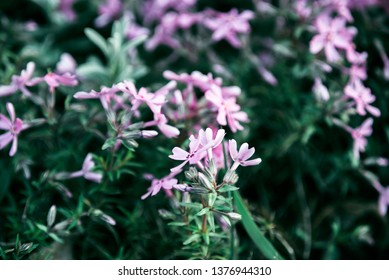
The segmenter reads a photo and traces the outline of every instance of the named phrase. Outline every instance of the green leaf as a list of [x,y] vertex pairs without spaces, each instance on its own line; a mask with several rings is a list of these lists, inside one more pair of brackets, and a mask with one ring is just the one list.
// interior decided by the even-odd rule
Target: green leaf
[[203,207],[201,203],[192,203],[180,202],[179,205],[185,207],[198,209],[202,209],[202,207]]
[[116,142],[116,138],[112,137],[110,138],[108,138],[105,142],[102,147],[102,150],[105,150],[114,146]]
[[245,229],[248,234],[257,247],[262,253],[266,258],[273,260],[282,260],[283,258],[266,238],[261,231],[254,222],[253,218],[245,205],[239,193],[238,192],[234,192],[235,205],[238,213],[242,214],[242,222]]
[[240,189],[236,187],[231,185],[225,185],[218,190],[220,192],[226,192],[239,190]]
[[109,51],[108,46],[105,39],[97,32],[94,30],[90,28],[86,28],[84,31],[86,35],[105,55],[109,55]]
[[191,236],[183,242],[183,245],[187,245],[191,243],[199,240],[201,236],[199,234],[195,234]]
[[210,209],[208,208],[204,208],[196,214],[198,216],[202,216],[209,212]]
[[205,215],[207,215],[207,219],[210,229],[210,231],[215,232],[215,225],[214,216],[212,212],[210,212]]
[[182,226],[184,226],[188,225],[184,222],[172,222],[167,224],[170,226],[180,226],[178,227]]

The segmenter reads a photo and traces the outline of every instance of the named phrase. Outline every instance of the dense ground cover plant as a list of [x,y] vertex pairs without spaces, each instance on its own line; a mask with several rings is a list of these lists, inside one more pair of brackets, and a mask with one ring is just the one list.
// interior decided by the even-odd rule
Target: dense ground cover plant
[[89,1],[81,0],[21,0],[1,2],[0,10],[0,257],[6,259],[301,259],[387,258],[389,246],[387,211],[389,196],[387,181],[389,128],[387,110],[389,70],[388,49],[388,7],[385,1],[329,0],[268,1],[124,0]]

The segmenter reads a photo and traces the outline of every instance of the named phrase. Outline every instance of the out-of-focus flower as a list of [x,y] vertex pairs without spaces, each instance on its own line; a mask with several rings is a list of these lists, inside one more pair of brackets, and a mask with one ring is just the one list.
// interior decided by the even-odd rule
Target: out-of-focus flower
[[240,110],[240,106],[236,102],[236,98],[232,97],[225,98],[221,88],[217,86],[211,86],[211,89],[206,92],[205,95],[206,99],[214,105],[216,106],[218,112],[217,117],[217,121],[219,124],[224,126],[228,124],[232,132],[236,132],[238,130],[243,130],[243,126],[239,122],[248,122],[248,118],[246,113]]
[[51,93],[55,92],[55,88],[61,85],[70,86],[74,86],[78,85],[78,83],[77,79],[74,74],[66,73],[62,74],[58,74],[51,72],[50,72],[43,77],[43,79],[47,84],[49,87]]
[[345,126],[345,128],[351,135],[354,141],[353,148],[353,154],[355,159],[359,159],[360,157],[360,152],[364,152],[367,144],[367,139],[365,139],[371,135],[373,130],[372,129],[373,120],[372,118],[368,118],[358,127],[354,129],[347,126]]
[[129,81],[125,81],[117,84],[117,88],[122,91],[128,94],[131,99],[132,106],[132,110],[137,110],[142,103],[146,103],[147,105],[153,113],[161,113],[161,107],[166,101],[165,96],[161,95],[157,95],[148,92],[146,88],[141,88],[137,92],[135,85]]
[[93,91],[87,92],[81,91],[74,94],[74,98],[79,99],[100,99],[102,105],[105,110],[107,110],[108,109],[112,99],[115,99],[115,93],[119,91],[119,90],[116,86],[108,87],[103,86],[100,91],[96,91],[92,90]]
[[32,75],[35,69],[35,63],[30,61],[27,65],[25,70],[22,70],[20,76],[14,75],[12,77],[12,81],[10,85],[6,85],[0,86],[0,97],[10,95],[14,93],[19,90],[26,96],[32,96],[31,92],[25,87],[31,85],[31,81]]
[[106,2],[105,3],[100,5],[98,9],[99,15],[96,19],[94,24],[98,27],[102,27],[119,17],[122,12],[123,8],[123,4],[122,4],[121,0],[106,0]]
[[56,68],[56,72],[59,74],[63,74],[67,73],[74,74],[76,71],[77,64],[75,60],[71,55],[67,53],[63,53],[60,58],[60,61],[57,63]]
[[151,185],[148,189],[147,192],[140,198],[143,200],[150,196],[154,196],[155,195],[162,189],[166,191],[170,191],[173,187],[173,186],[178,184],[178,180],[173,177],[177,175],[178,174],[173,172],[168,175],[160,179],[158,179],[151,175],[152,176],[146,176],[152,180]]
[[204,19],[203,23],[206,27],[213,31],[212,40],[216,42],[224,39],[229,42],[232,46],[236,48],[241,48],[242,44],[238,37],[238,34],[245,34],[250,32],[250,28],[249,21],[254,18],[254,12],[247,10],[239,14],[236,9],[232,9],[229,13],[216,13],[212,16]]
[[362,82],[358,80],[357,80],[351,84],[349,84],[345,87],[344,92],[347,97],[352,99],[355,103],[356,107],[356,110],[358,114],[363,116],[366,115],[366,111],[377,117],[381,114],[379,109],[370,105],[370,104],[374,102],[376,98],[372,94],[370,89],[363,86]]
[[177,137],[180,133],[180,131],[175,127],[167,124],[168,121],[165,115],[161,113],[157,113],[155,114],[154,115],[154,120],[152,121],[146,122],[144,125],[144,127],[154,126],[154,125],[158,127],[161,132],[167,137],[170,138]]
[[12,145],[8,156],[14,156],[17,150],[18,136],[22,130],[28,129],[28,125],[24,124],[22,120],[16,117],[14,107],[12,103],[7,103],[6,106],[10,119],[9,119],[4,115],[0,113],[0,129],[3,130],[8,131],[0,136],[0,149],[2,149],[6,146],[12,141]]
[[60,0],[59,3],[58,9],[60,13],[62,13],[66,19],[67,20],[70,22],[74,21],[76,18],[76,13],[74,12],[73,7],[75,0]]
[[159,20],[165,15],[168,10],[173,10],[182,13],[186,12],[196,4],[197,0],[179,0],[181,1],[173,0],[145,0],[144,3],[144,19],[146,23],[150,23],[154,21]]
[[345,50],[350,48],[352,41],[353,36],[357,33],[355,28],[347,27],[345,26],[346,22],[343,18],[338,17],[333,19],[331,19],[329,15],[324,13],[317,18],[315,22],[315,26],[319,34],[314,36],[310,43],[310,49],[311,53],[316,54],[323,49],[325,53],[326,57],[329,62],[336,62],[341,58],[337,48]]
[[250,148],[249,147],[247,143],[242,144],[238,152],[237,147],[237,142],[234,140],[229,140],[229,152],[231,157],[234,162],[234,163],[231,168],[232,171],[236,170],[236,169],[239,165],[244,166],[249,166],[256,165],[260,164],[262,160],[259,158],[248,160],[251,156],[252,157],[255,152],[255,148],[254,147]]
[[127,39],[131,40],[138,37],[148,35],[150,31],[146,28],[139,25],[135,22],[135,18],[132,12],[128,11],[126,11],[124,15],[124,18],[126,23],[125,34],[127,38]]
[[92,154],[89,153],[86,157],[83,163],[82,169],[79,171],[73,172],[69,174],[68,178],[84,177],[85,179],[98,183],[102,182],[101,181],[103,176],[101,173],[92,171],[95,165],[95,164],[92,158]]

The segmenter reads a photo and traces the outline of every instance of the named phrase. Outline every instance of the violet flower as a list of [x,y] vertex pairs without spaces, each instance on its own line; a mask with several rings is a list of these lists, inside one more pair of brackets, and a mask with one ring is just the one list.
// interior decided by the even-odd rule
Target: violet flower
[[242,44],[238,37],[238,34],[246,34],[250,32],[250,26],[248,21],[254,18],[254,12],[247,10],[239,14],[236,9],[232,9],[229,13],[218,13],[213,17],[206,18],[204,21],[204,25],[208,28],[213,31],[212,40],[216,42],[224,39],[229,42],[232,46],[236,48],[241,48]]
[[4,115],[0,113],[0,129],[3,130],[8,131],[0,136],[0,149],[2,149],[6,146],[12,141],[12,145],[8,156],[14,156],[17,151],[18,136],[22,130],[26,129],[30,126],[24,124],[22,120],[16,117],[14,107],[12,103],[7,103],[6,106],[10,119],[9,119]]
[[262,159],[260,158],[253,159],[251,160],[247,160],[255,153],[255,149],[254,147],[250,148],[249,147],[247,143],[242,144],[238,152],[237,147],[237,142],[234,140],[229,140],[229,152],[231,157],[234,162],[234,163],[231,168],[232,171],[236,170],[239,165],[244,166],[248,166],[257,165],[261,163]]

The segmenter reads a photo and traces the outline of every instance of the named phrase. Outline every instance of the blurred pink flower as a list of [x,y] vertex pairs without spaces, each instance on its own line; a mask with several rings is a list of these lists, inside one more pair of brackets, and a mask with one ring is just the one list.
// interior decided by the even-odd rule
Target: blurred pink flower
[[123,4],[122,4],[121,0],[106,0],[106,2],[105,3],[100,5],[98,9],[99,15],[95,20],[95,25],[98,27],[102,27],[106,25],[112,21],[118,18],[122,12],[123,8]]
[[[105,110],[107,110],[108,109],[112,99],[117,99],[115,93],[119,91],[119,90],[116,86],[108,87],[103,86],[100,91],[97,91],[93,90],[89,92],[80,91],[75,93],[73,97],[77,99],[100,99],[102,105]],[[117,101],[121,102],[120,100]]]
[[71,22],[75,20],[76,18],[76,14],[73,9],[73,7],[75,0],[60,0],[59,3],[58,9],[60,13],[62,13],[69,22]]
[[28,128],[28,125],[24,124],[22,120],[16,117],[14,107],[12,103],[7,103],[6,106],[10,119],[9,119],[4,115],[0,113],[0,129],[8,131],[0,136],[0,149],[2,149],[6,146],[12,141],[12,145],[9,154],[11,157],[15,155],[17,148],[18,139],[17,137],[20,132]]
[[178,180],[174,178],[172,178],[178,174],[173,172],[166,176],[160,179],[156,179],[155,177],[150,174],[147,174],[150,176],[144,176],[152,180],[151,185],[148,189],[147,192],[140,198],[143,200],[150,196],[154,196],[155,195],[162,189],[166,191],[170,191],[173,187],[173,186],[178,184]]
[[354,141],[353,148],[353,152],[354,158],[359,159],[360,155],[360,152],[364,152],[367,144],[367,140],[366,137],[369,137],[372,133],[372,128],[373,120],[372,118],[368,118],[358,127],[354,129],[347,126],[345,126],[345,128],[351,135]]
[[158,127],[161,132],[167,137],[170,138],[177,137],[180,133],[180,131],[175,127],[167,124],[168,121],[165,115],[161,113],[157,113],[155,114],[154,115],[154,120],[152,121],[146,122],[144,125],[144,127],[154,126],[154,125]]
[[209,17],[204,19],[203,24],[208,28],[213,31],[212,40],[216,42],[224,39],[229,42],[232,46],[236,48],[241,48],[242,44],[238,37],[238,34],[244,34],[249,33],[251,29],[249,24],[249,20],[253,19],[255,14],[251,11],[247,10],[239,14],[236,9],[232,9],[229,13],[221,13],[217,12],[213,15]]
[[246,113],[240,110],[240,106],[236,102],[236,97],[224,97],[223,94],[222,88],[215,86],[211,86],[211,89],[205,93],[206,100],[212,103],[216,108],[218,112],[217,117],[217,121],[219,124],[224,126],[228,124],[232,132],[236,132],[238,130],[243,130],[243,126],[239,122],[248,122],[248,117]]
[[45,75],[45,76],[32,79],[29,83],[29,85],[35,85],[43,81],[46,82],[46,83],[49,87],[50,92],[53,93],[57,87],[61,85],[70,86],[74,86],[78,85],[78,81],[75,75],[69,73],[59,74],[51,72],[50,72]]
[[83,163],[82,169],[79,171],[73,172],[69,174],[68,178],[84,177],[85,179],[98,183],[100,183],[102,179],[103,175],[101,174],[102,173],[90,171],[94,169],[95,164],[92,158],[92,154],[89,153],[86,157]]
[[345,19],[339,17],[332,19],[330,17],[327,13],[322,13],[324,14],[319,15],[315,22],[315,26],[319,34],[315,35],[312,39],[310,43],[310,49],[311,53],[316,54],[323,49],[325,53],[326,57],[329,62],[336,62],[341,58],[337,48],[347,50],[351,45],[353,36],[357,33],[355,28],[347,27],[345,26],[346,22]]
[[22,70],[20,76],[14,75],[12,77],[12,81],[10,85],[6,85],[0,86],[0,97],[10,95],[14,93],[19,90],[26,96],[32,96],[31,92],[25,87],[31,85],[31,81],[32,75],[35,69],[35,63],[30,61],[27,65],[25,70]]
[[372,103],[375,101],[376,97],[372,94],[370,89],[365,87],[360,80],[357,80],[352,83],[347,85],[344,90],[345,96],[352,99],[354,102],[356,106],[356,110],[358,114],[363,116],[366,115],[366,111],[367,111],[376,117],[380,116],[381,113],[379,109],[370,105]]
[[147,89],[142,87],[137,92],[135,85],[129,81],[125,81],[117,84],[117,88],[122,91],[128,94],[131,100],[132,106],[133,104],[132,110],[135,111],[144,103],[149,107],[152,112],[156,114],[161,112],[161,107],[166,101],[165,96],[160,94],[161,95],[156,95],[147,91]]
[[237,147],[237,142],[234,140],[229,140],[229,152],[231,157],[234,162],[234,163],[231,168],[232,171],[237,169],[238,165],[245,166],[249,166],[256,165],[260,164],[262,160],[259,158],[248,160],[251,156],[252,157],[255,152],[255,148],[254,147],[250,148],[249,147],[247,143],[242,144],[238,152]]

